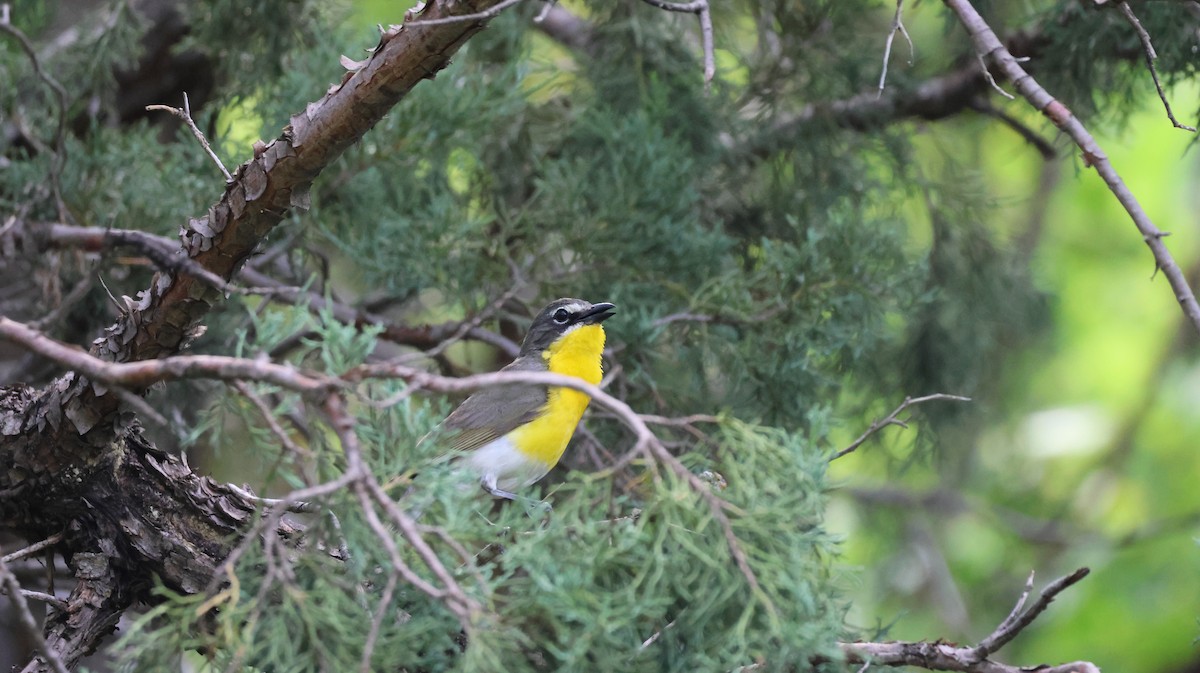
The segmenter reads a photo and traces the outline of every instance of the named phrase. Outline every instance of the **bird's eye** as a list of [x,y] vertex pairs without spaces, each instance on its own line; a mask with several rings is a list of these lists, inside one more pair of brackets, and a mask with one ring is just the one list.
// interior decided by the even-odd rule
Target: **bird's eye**
[[570,313],[564,308],[559,308],[553,315],[553,319],[556,323],[561,325],[567,323],[570,317]]

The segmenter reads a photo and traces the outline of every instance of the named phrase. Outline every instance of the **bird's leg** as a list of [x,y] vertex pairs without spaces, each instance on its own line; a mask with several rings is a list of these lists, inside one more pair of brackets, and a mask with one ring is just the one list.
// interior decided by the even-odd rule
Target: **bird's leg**
[[554,510],[548,502],[532,498],[525,497],[499,488],[497,484],[497,477],[493,474],[485,474],[480,481],[482,489],[494,497],[522,503],[525,507],[527,514],[532,518],[538,519],[544,517]]
[[521,499],[517,494],[499,488],[497,484],[497,475],[488,473],[484,475],[480,481],[481,487],[493,497],[502,498],[515,501]]

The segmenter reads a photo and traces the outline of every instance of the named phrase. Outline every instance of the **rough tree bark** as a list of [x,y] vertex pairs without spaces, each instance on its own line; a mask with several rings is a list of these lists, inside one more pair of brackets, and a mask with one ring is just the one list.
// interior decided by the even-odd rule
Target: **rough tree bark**
[[[176,592],[203,591],[250,523],[255,507],[248,499],[190,470],[181,460],[160,451],[144,438],[137,420],[121,405],[122,395],[70,372],[41,390],[12,386],[0,396],[0,518],[6,526],[33,540],[64,533],[54,550],[62,554],[78,580],[64,610],[52,609],[46,623],[47,641],[72,668],[111,631],[125,608],[145,599],[155,577]],[[239,168],[219,200],[204,215],[188,222],[179,254],[226,281],[231,280],[269,231],[294,209],[306,209],[308,188],[326,166],[356,142],[420,81],[433,78],[468,39],[484,27],[487,17],[471,16],[500,4],[495,0],[430,2],[404,26],[387,29],[369,59],[352,65],[342,82],[293,118],[281,135]],[[126,313],[92,347],[93,354],[121,363],[177,354],[211,308],[225,298],[221,288],[188,272],[191,265],[157,273],[150,287],[128,301]],[[40,656],[28,664],[26,671],[51,670]],[[419,25],[458,15],[465,19]]]

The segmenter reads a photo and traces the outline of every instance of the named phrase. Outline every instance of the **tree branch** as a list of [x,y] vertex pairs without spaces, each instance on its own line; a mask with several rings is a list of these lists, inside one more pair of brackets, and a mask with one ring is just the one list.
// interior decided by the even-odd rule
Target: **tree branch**
[[933,400],[948,400],[969,402],[972,398],[962,396],[938,393],[915,398],[907,397],[899,406],[886,416],[873,422],[862,434],[849,445],[839,451],[830,458],[830,462],[855,451],[869,438],[881,429],[890,425],[895,425],[905,428],[907,427],[907,421],[902,421],[897,418],[903,411],[912,406]]
[[1167,235],[1156,227],[1095,140],[1078,119],[1034,80],[1001,42],[995,33],[968,0],[942,0],[956,15],[969,33],[979,54],[986,59],[990,59],[1034,108],[1041,112],[1069,136],[1082,151],[1086,166],[1094,167],[1110,190],[1125,209],[1153,254],[1156,266],[1166,276],[1183,312],[1192,323],[1195,329],[1200,333],[1200,306],[1182,271],[1161,239]]
[[183,120],[206,152],[218,168],[227,182],[232,181],[232,177],[219,157],[211,147],[204,135],[196,124],[191,114],[190,103],[186,91],[183,95],[183,108],[175,108],[165,105],[149,105],[144,108],[148,111],[165,111]]
[[1117,4],[1122,14],[1134,29],[1143,46],[1147,67],[1150,73],[1158,95],[1165,108],[1166,114],[1174,127],[1194,133],[1196,132],[1196,128],[1182,124],[1176,118],[1164,91],[1154,62],[1158,57],[1152,43],[1150,34],[1141,23],[1127,1],[1121,0]]
[[1081,568],[1050,583],[1041,593],[1037,602],[1027,610],[1021,611],[1031,589],[1032,574],[1022,595],[1011,613],[997,628],[975,647],[962,647],[939,640],[934,642],[860,642],[839,644],[848,662],[887,666],[912,666],[929,670],[956,671],[967,673],[1026,673],[1032,669],[1042,673],[1100,673],[1100,668],[1089,662],[1075,662],[1053,666],[1039,666],[1033,669],[996,662],[986,658],[1012,640],[1044,611],[1059,593],[1081,580],[1090,572],[1088,568]]
[[40,655],[55,673],[67,673],[68,669],[56,650],[49,646],[30,610],[26,596],[16,577],[9,569],[7,563],[7,557],[0,558],[0,586],[5,587],[10,601],[15,608],[22,628],[32,640]]
[[[375,51],[323,97],[292,118],[280,137],[255,151],[255,156],[238,168],[220,200],[202,217],[192,219],[183,233],[185,251],[197,264],[227,281],[232,279],[270,230],[294,209],[307,210],[310,186],[325,167],[355,143],[419,82],[433,77],[448,64],[452,54],[486,23],[480,20],[430,24],[446,18],[485,11],[499,3],[494,0],[451,1],[428,2],[419,12],[419,19],[427,23],[420,30],[398,25],[385,30]],[[187,273],[159,273],[117,323],[96,343],[93,352],[107,359],[128,362],[149,360],[178,352],[187,335],[223,296],[221,291]],[[116,404],[86,394],[71,396],[82,404],[90,404],[102,419],[115,411]]]
[[[184,229],[182,250],[195,266],[157,272],[150,286],[128,302],[120,318],[93,345],[91,354],[50,340],[28,326],[5,319],[2,336],[74,370],[39,392],[21,385],[0,389],[0,454],[6,459],[0,482],[7,512],[22,512],[11,527],[31,540],[66,529],[62,546],[78,581],[65,612],[53,611],[45,626],[47,646],[60,654],[68,669],[112,630],[122,614],[134,602],[146,600],[154,583],[185,594],[202,591],[234,545],[251,531],[257,504],[192,472],[182,461],[150,445],[131,416],[119,414],[121,395],[111,394],[106,385],[126,385],[138,393],[155,380],[200,376],[260,379],[329,396],[328,380],[266,362],[194,359],[160,363],[148,362],[178,353],[215,303],[225,300],[224,289],[197,271],[201,269],[228,284],[269,232],[293,210],[308,208],[308,189],[324,168],[357,141],[421,80],[432,78],[484,23],[477,20],[419,28],[395,27],[385,30],[375,51],[323,97],[293,117],[279,138],[255,151],[253,158],[238,168],[219,201]],[[496,0],[433,0],[419,10],[422,18],[437,19],[482,11],[499,4]],[[48,670],[43,662],[33,661],[25,670]],[[293,525],[279,520],[280,531]]]
[[678,477],[688,483],[706,503],[721,527],[735,562],[755,593],[770,610],[774,610],[768,597],[763,593],[747,556],[736,538],[726,511],[731,505],[714,494],[707,484],[670,453],[639,415],[623,401],[578,378],[545,372],[496,372],[460,378],[441,377],[419,369],[394,364],[362,365],[337,378],[310,372],[302,372],[288,365],[281,365],[262,360],[210,355],[176,356],[135,363],[112,363],[53,340],[21,323],[0,316],[0,339],[13,341],[72,370],[109,384],[141,388],[160,382],[189,378],[204,378],[230,381],[251,380],[270,383],[298,392],[312,394],[326,401],[344,385],[375,378],[397,378],[407,381],[413,389],[424,388],[440,392],[464,392],[490,386],[529,384],[570,388],[587,394],[610,411],[636,434],[634,451],[640,451],[654,464],[663,463]]
[[161,270],[171,273],[185,273],[197,276],[224,292],[268,295],[271,299],[295,305],[304,305],[314,314],[330,313],[337,321],[360,328],[369,326],[381,328],[380,339],[421,349],[433,348],[455,336],[486,343],[512,358],[518,354],[519,345],[500,334],[474,325],[459,336],[465,322],[454,321],[433,325],[407,325],[398,323],[371,311],[327,298],[320,293],[283,283],[251,264],[244,266],[238,276],[251,287],[238,286],[203,268],[193,259],[182,254],[177,243],[169,238],[135,230],[15,220],[0,236],[0,245],[34,254],[53,248],[77,248],[93,252],[116,247],[130,247],[146,255]]

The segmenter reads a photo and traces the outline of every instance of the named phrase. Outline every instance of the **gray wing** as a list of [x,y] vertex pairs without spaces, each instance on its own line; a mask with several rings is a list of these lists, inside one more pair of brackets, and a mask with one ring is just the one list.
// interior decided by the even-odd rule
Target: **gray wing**
[[[446,430],[451,449],[462,451],[471,451],[503,436],[517,427],[534,419],[547,400],[547,390],[544,386],[513,385],[482,389],[469,397],[444,420],[442,426]],[[500,371],[534,371],[542,369],[538,364],[515,361]]]

